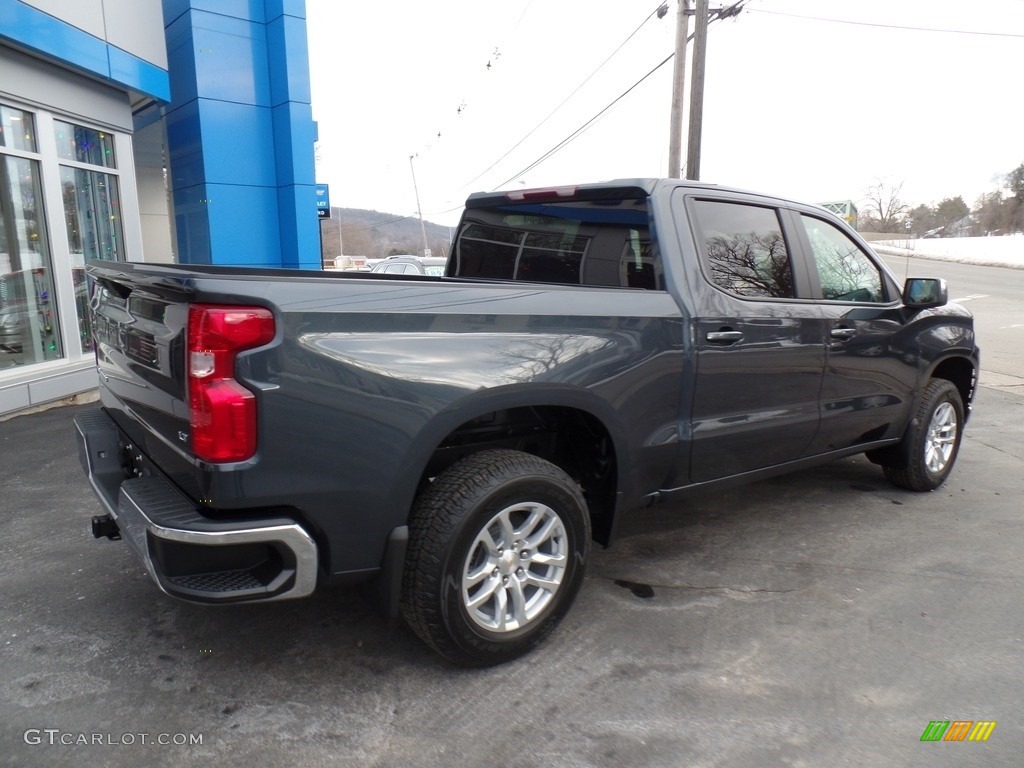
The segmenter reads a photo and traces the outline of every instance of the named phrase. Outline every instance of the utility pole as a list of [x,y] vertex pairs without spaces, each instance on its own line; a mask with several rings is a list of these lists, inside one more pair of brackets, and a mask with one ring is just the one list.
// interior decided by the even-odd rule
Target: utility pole
[[417,205],[417,211],[420,223],[424,249],[423,253],[424,257],[429,257],[431,254],[427,239],[424,222],[421,209],[413,162],[414,155],[410,155],[409,159],[414,187],[414,191]]
[[338,223],[339,258],[338,261],[341,268],[346,267],[343,248],[343,243],[342,226],[340,216],[340,208],[339,210],[339,215],[337,219]]
[[673,76],[668,177],[673,178],[682,178],[681,156],[683,109],[683,96],[685,77],[688,28],[689,0],[677,0],[678,5]]
[[700,180],[700,168],[703,101],[708,27],[709,23],[709,0],[696,0],[696,8],[693,55],[693,69],[691,77],[687,162],[686,167],[686,178],[692,180]]

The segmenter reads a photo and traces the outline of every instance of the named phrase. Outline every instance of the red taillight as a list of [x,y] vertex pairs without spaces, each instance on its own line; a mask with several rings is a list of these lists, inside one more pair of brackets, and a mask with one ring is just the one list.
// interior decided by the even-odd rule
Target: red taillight
[[188,388],[193,451],[198,458],[213,462],[241,461],[252,457],[256,450],[256,404],[254,394],[234,379],[235,357],[239,352],[268,343],[276,335],[272,312],[262,307],[196,305],[189,306],[187,360]]

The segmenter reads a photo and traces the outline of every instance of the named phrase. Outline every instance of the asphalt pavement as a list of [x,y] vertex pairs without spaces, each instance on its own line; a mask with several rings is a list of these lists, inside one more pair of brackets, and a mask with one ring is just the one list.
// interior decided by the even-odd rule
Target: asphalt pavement
[[[537,653],[513,663],[479,672],[453,668],[424,647],[405,627],[390,628],[350,589],[325,590],[304,601],[233,607],[202,607],[174,601],[159,592],[123,543],[92,539],[88,520],[100,511],[77,461],[71,418],[88,405],[55,409],[0,422],[0,766],[453,766],[719,766],[733,768],[776,766],[1018,766],[1024,746],[1024,618],[1020,609],[1024,570],[1024,440],[1024,396],[982,387],[954,474],[940,491],[918,495],[889,486],[878,469],[860,457],[677,505],[660,505],[630,518],[616,547],[595,551],[579,600],[561,627]],[[987,741],[921,741],[931,722],[995,722]]]

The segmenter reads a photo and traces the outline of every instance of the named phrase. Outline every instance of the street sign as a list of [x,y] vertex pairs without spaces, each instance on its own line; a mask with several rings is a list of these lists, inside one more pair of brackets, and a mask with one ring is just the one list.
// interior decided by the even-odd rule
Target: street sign
[[330,218],[331,214],[329,196],[329,185],[325,184],[316,184],[316,197],[317,213],[318,219]]

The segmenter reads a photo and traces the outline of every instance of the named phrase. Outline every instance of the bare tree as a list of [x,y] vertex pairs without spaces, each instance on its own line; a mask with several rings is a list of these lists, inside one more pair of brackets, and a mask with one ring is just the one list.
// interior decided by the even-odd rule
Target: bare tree
[[738,294],[750,296],[789,298],[795,296],[793,278],[784,241],[780,231],[765,234],[751,233],[736,233],[729,237],[719,235],[707,239],[707,249],[714,282]]
[[896,185],[890,185],[880,179],[866,190],[866,202],[861,210],[876,231],[887,233],[901,231],[904,218],[910,207],[900,199],[903,181]]

